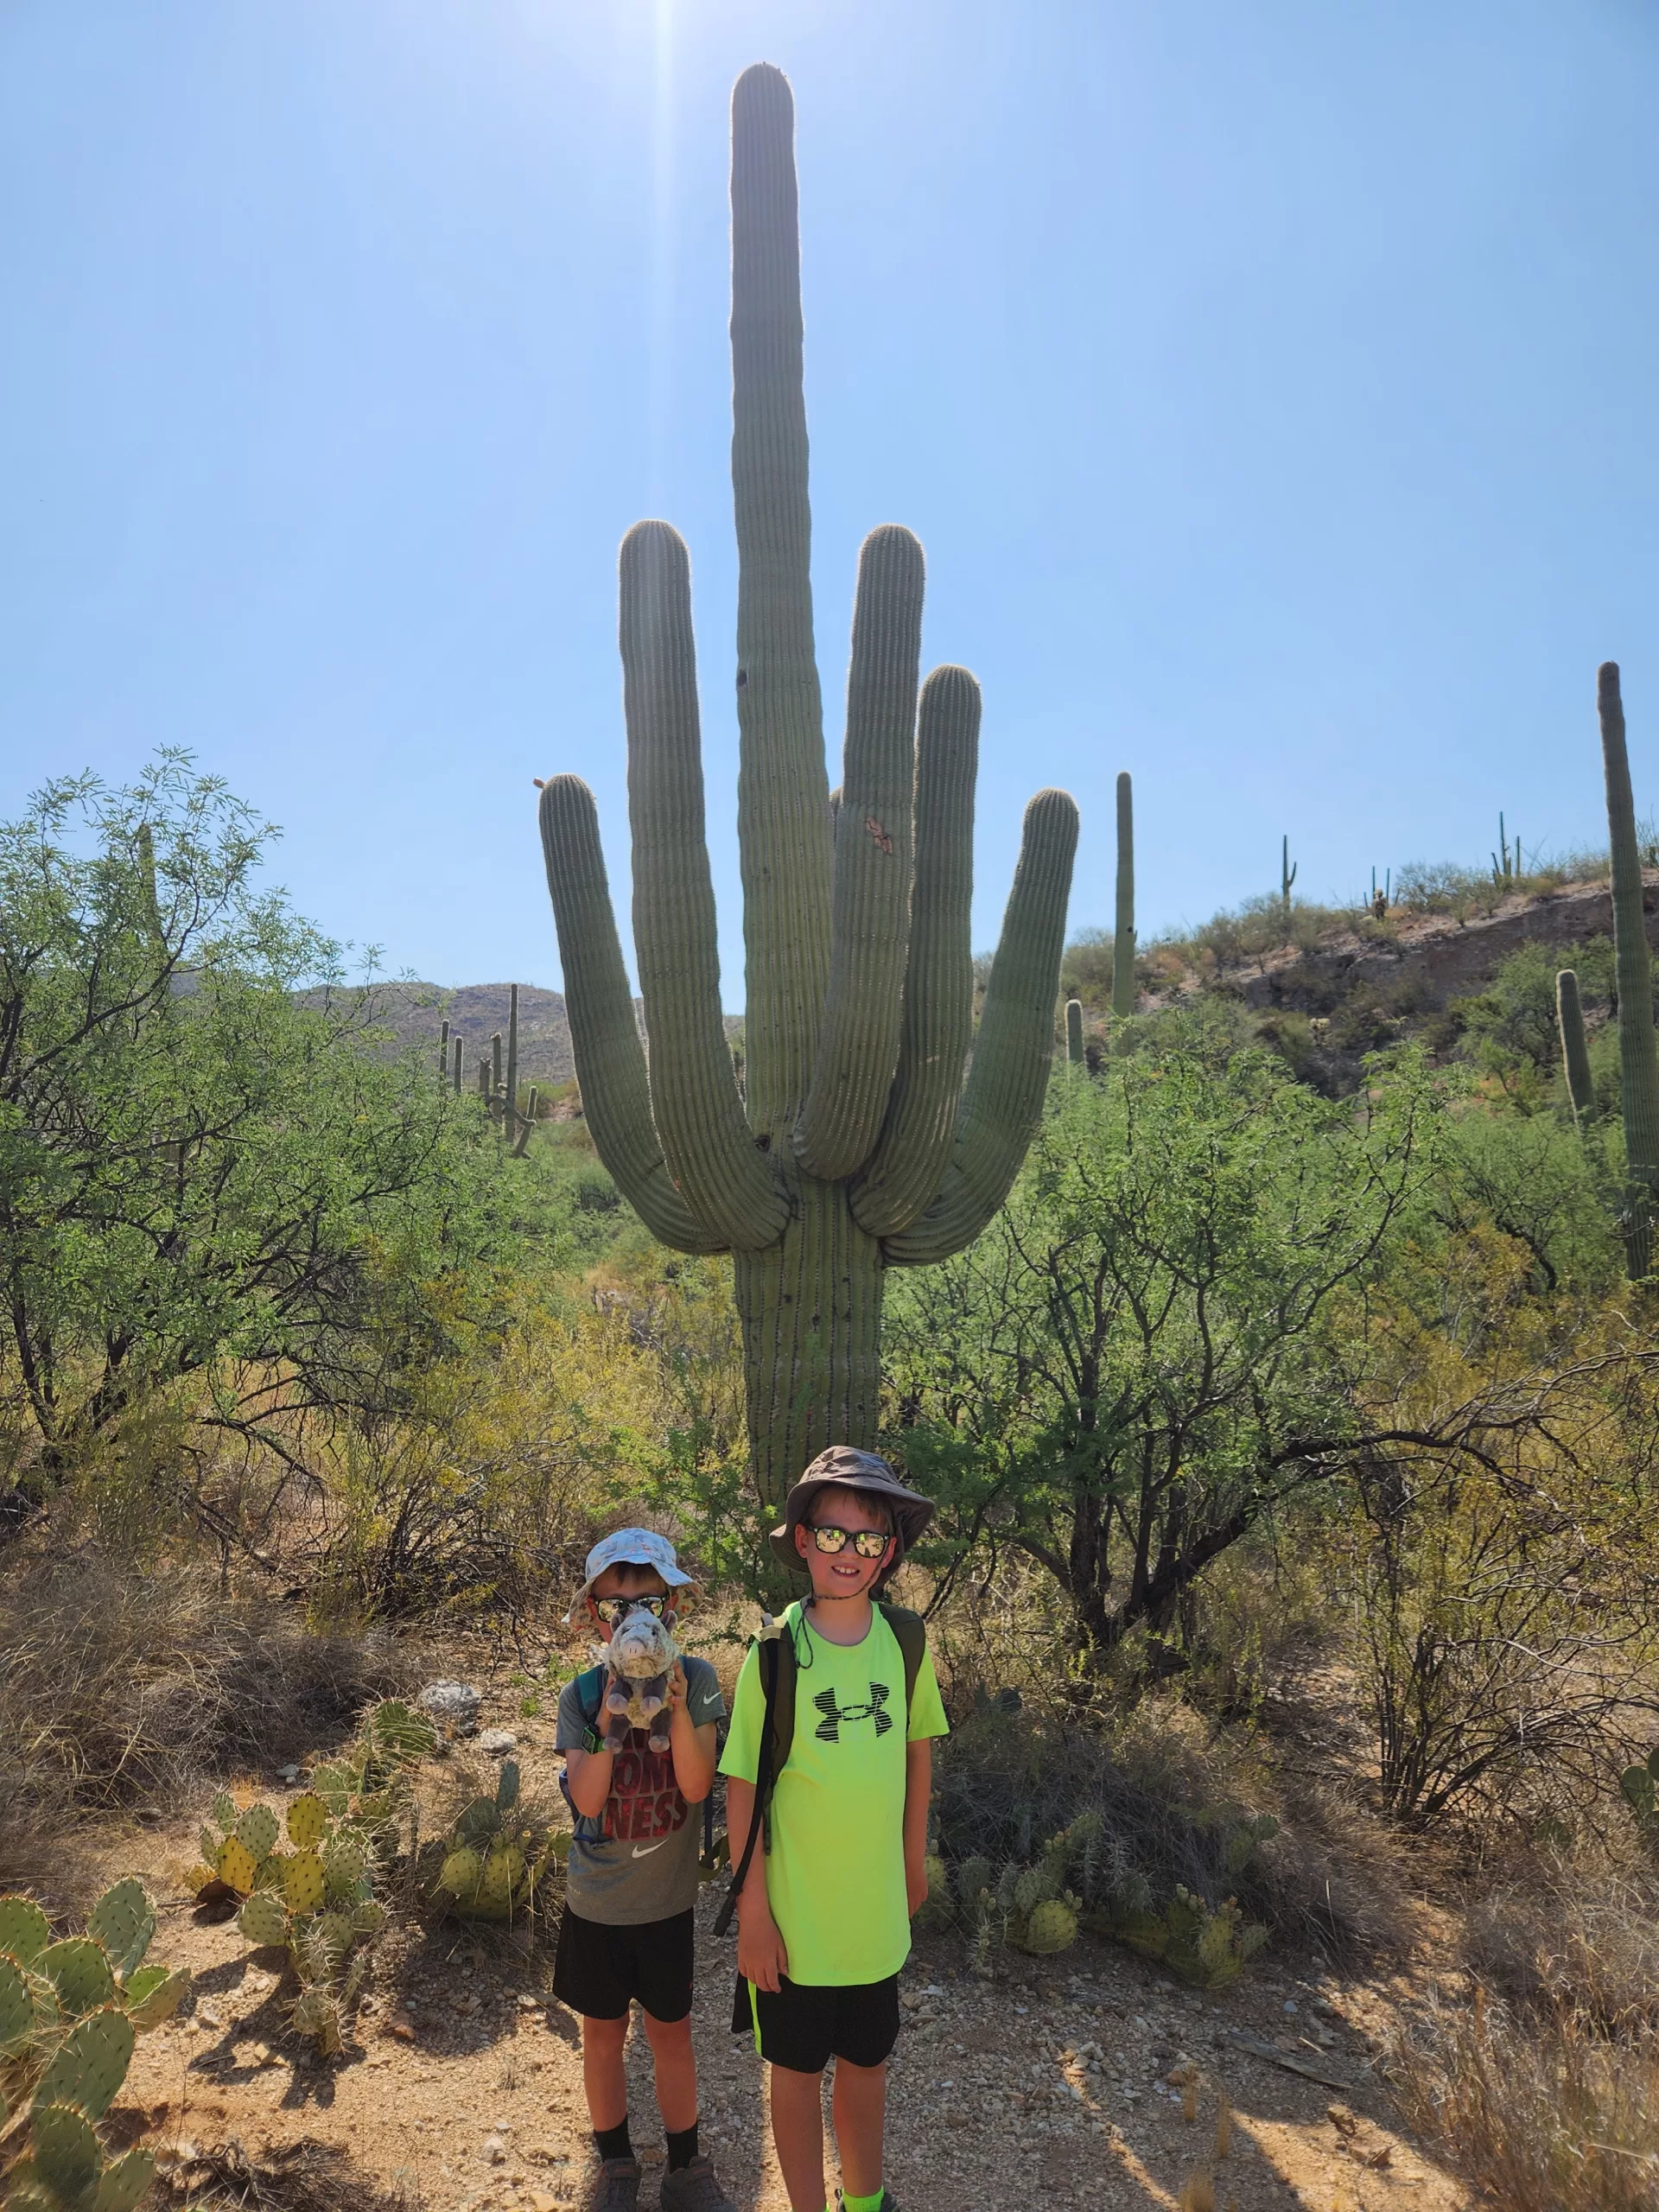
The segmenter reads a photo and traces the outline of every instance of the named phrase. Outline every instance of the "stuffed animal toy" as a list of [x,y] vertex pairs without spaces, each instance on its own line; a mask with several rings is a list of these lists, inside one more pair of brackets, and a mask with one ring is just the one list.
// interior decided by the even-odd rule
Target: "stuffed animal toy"
[[651,1750],[666,1751],[670,1743],[667,1693],[668,1676],[680,1654],[667,1624],[641,1607],[626,1614],[601,1655],[608,1670],[602,1702],[604,1716],[603,1738],[610,1750],[622,1748],[632,1728],[649,1728]]

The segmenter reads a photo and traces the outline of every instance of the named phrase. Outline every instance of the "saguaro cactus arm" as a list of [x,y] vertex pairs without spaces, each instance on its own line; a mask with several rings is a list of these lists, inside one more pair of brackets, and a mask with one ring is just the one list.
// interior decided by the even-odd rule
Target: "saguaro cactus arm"
[[1575,970],[1559,970],[1556,980],[1558,1022],[1566,1079],[1575,1121],[1580,1127],[1593,1116],[1595,1103],[1579,984]]
[[1659,1058],[1652,1010],[1649,957],[1643,914],[1643,888],[1617,664],[1607,662],[1598,670],[1598,708],[1604,760],[1610,840],[1623,1111],[1628,1184],[1625,1234],[1628,1272],[1637,1281],[1649,1273],[1654,1191],[1659,1184]]
[[967,1246],[985,1228],[1006,1196],[1040,1118],[1053,1052],[1053,1005],[1077,834],[1077,808],[1068,792],[1051,790],[1037,793],[1027,808],[1021,852],[994,963],[950,1159],[938,1195],[911,1229],[884,1241],[883,1252],[890,1264],[935,1263]]
[[582,779],[568,773],[548,779],[539,804],[540,826],[558,938],[573,1048],[582,1085],[583,1109],[601,1160],[653,1235],[664,1243],[694,1253],[725,1249],[723,1238],[695,1214],[671,1182],[652,1121],[646,1067],[611,906],[592,794]]
[[1132,785],[1129,772],[1122,771],[1116,779],[1116,906],[1113,956],[1112,1002],[1114,1015],[1127,1016],[1135,1012],[1135,888]]
[[633,846],[633,924],[646,1030],[654,1071],[650,1107],[669,1175],[691,1211],[727,1244],[742,1249],[767,1245],[780,1234],[789,1212],[788,1200],[745,1122],[721,1017],[715,900],[707,851],[689,557],[682,538],[664,523],[645,521],[629,531],[621,550],[620,636],[628,738],[630,817]]
[[795,1150],[808,1172],[830,1181],[849,1177],[867,1160],[883,1124],[899,1051],[911,915],[912,820],[916,770],[916,715],[925,569],[921,546],[909,531],[887,524],[869,533],[861,552],[853,633],[841,801],[836,815],[830,969],[810,1093],[795,1133]]
[[829,976],[832,849],[819,683],[813,644],[807,438],[803,388],[798,192],[793,159],[793,96],[780,70],[760,64],[738,78],[733,98],[732,241],[733,476],[740,569],[738,601],[739,823],[747,981],[746,1033],[747,1111],[753,1130],[777,1145],[788,1139],[810,1086],[812,1055]]
[[970,931],[974,801],[981,706],[979,686],[967,670],[946,665],[932,671],[923,688],[918,720],[913,874],[899,1056],[882,1132],[874,1152],[853,1185],[850,1203],[856,1223],[872,1236],[888,1236],[911,1226],[936,1195],[952,1149],[964,1065],[972,1039],[973,981]]
[[1079,999],[1069,999],[1065,1007],[1065,1019],[1068,1064],[1073,1067],[1085,1065],[1085,1054],[1084,1028],[1084,1009]]

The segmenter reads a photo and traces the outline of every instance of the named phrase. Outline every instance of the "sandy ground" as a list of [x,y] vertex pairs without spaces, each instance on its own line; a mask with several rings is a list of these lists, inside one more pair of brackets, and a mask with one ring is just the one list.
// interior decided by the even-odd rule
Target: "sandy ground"
[[[1319,2212],[1452,2212],[1467,2199],[1392,2126],[1370,2040],[1386,2016],[1385,1992],[1297,1976],[1267,1953],[1233,1990],[1211,1998],[1187,1991],[1141,1960],[1088,1939],[1051,1962],[1001,1953],[991,1980],[976,1976],[962,1936],[922,1938],[903,1978],[906,2028],[892,2067],[887,2182],[902,2212],[1015,2212],[1025,2206]],[[548,1996],[549,1944],[446,1922],[389,1936],[348,2050],[325,2063],[284,2028],[280,1953],[249,1953],[231,1923],[211,1922],[179,1894],[199,1808],[176,1832],[128,1838],[108,1866],[143,1873],[165,1904],[153,1956],[192,1966],[196,1992],[184,2015],[141,2039],[116,2125],[160,2151],[175,2204],[187,2202],[192,2158],[226,2143],[260,2163],[307,2141],[346,2151],[365,2180],[401,2184],[426,2212],[559,2212],[581,2203],[591,2168],[575,2020]],[[735,1941],[712,1936],[714,1891],[701,1901],[696,2025],[704,2141],[741,2212],[788,2212],[769,2146],[760,2062],[729,2030]],[[646,2164],[643,2205],[654,2207],[663,2158],[645,2045],[637,2026],[630,2045],[634,2139]],[[512,1719],[528,1789],[546,1789],[555,1772],[550,1719]],[[1330,2077],[1322,2082],[1284,2069],[1274,2059],[1292,2059]],[[259,1793],[277,1807],[292,1793],[264,1779]]]

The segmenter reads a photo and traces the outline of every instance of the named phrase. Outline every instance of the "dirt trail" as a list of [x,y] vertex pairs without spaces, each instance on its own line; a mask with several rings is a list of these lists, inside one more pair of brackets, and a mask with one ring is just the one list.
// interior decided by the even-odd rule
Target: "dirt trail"
[[[1194,2176],[1213,2175],[1216,2212],[1305,2207],[1308,2212],[1462,2212],[1464,2194],[1392,2128],[1366,2035],[1385,2015],[1380,1992],[1294,1979],[1268,1958],[1215,1999],[1185,1991],[1131,1955],[1087,1940],[1052,1962],[1002,1954],[990,1981],[975,1976],[960,1936],[923,1939],[903,1978],[906,2029],[892,2068],[889,2181],[904,2212],[1013,2212],[1027,2206],[1175,2210]],[[382,1945],[373,1993],[345,2055],[324,2063],[284,2030],[277,1954],[247,1952],[232,1923],[213,1923],[180,1899],[180,1876],[194,1853],[194,1819],[175,1832],[129,1838],[108,1866],[143,1873],[166,1904],[155,1955],[194,1968],[195,1998],[182,2018],[140,2040],[118,2124],[161,2151],[174,2203],[187,2202],[192,2155],[233,2141],[256,2164],[308,2140],[348,2152],[364,2181],[402,2184],[427,2212],[561,2212],[581,2203],[590,2163],[575,2020],[548,1997],[549,1948],[454,1923],[410,1928]],[[712,1937],[713,1892],[699,1907],[699,1993],[695,2016],[705,2141],[741,2212],[788,2212],[767,2139],[760,2068],[752,2050],[728,2032],[734,1945]],[[647,2165],[643,2203],[654,2207],[663,2156],[643,2037],[630,2044],[634,2137]],[[556,1773],[550,1720],[512,1717],[527,1789],[547,1791]],[[1327,2084],[1281,2069],[1288,2058],[1331,2077]],[[1231,2113],[1225,2156],[1217,2157],[1218,2113]],[[260,1792],[275,1805],[291,1794],[267,1782]]]

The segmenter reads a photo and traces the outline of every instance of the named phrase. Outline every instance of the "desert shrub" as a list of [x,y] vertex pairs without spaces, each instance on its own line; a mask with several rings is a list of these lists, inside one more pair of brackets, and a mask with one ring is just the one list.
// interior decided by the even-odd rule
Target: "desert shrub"
[[161,1563],[144,1573],[88,1545],[67,1556],[16,1555],[0,1595],[0,1880],[42,1880],[54,1889],[66,1878],[60,1840],[86,1810],[170,1808],[200,1777],[299,1756],[340,1731],[372,1696],[400,1685],[405,1667],[395,1648],[380,1637],[347,1639],[315,1633],[298,1610],[273,1605],[266,1591],[228,1595],[217,1576],[201,1567]]
[[192,2161],[165,2166],[156,2183],[156,2202],[196,2212],[422,2212],[424,2201],[412,2185],[398,2181],[382,2188],[341,2148],[307,2139],[296,2143],[268,2145],[255,2156],[237,2142],[204,2148]]

